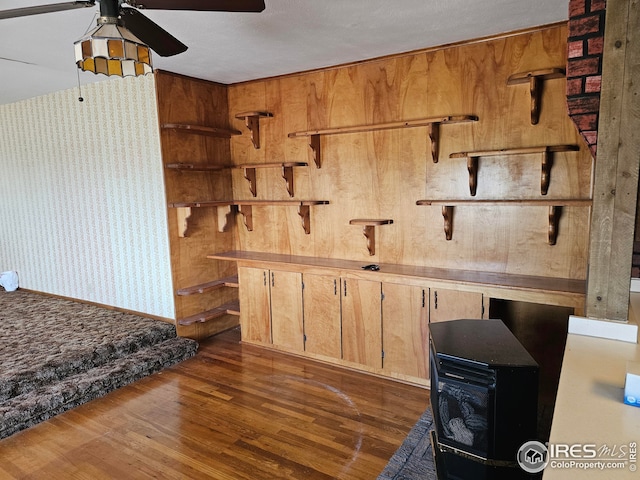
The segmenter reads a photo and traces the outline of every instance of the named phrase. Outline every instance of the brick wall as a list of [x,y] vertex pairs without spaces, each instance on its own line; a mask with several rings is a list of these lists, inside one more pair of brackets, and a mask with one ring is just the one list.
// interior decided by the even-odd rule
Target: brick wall
[[567,105],[569,114],[589,146],[594,157],[596,157],[602,68],[602,59],[605,19],[606,0],[570,0],[569,4],[567,82]]
[[[595,159],[597,150],[598,126],[602,69],[602,60],[606,6],[606,0],[569,0],[569,19],[567,75],[567,102],[569,114],[589,146]],[[640,196],[636,213],[636,223],[633,252],[631,277],[640,278]]]

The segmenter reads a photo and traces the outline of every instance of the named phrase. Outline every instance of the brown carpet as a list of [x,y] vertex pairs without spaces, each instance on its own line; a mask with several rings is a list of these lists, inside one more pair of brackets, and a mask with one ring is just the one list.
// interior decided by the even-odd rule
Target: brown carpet
[[5,437],[141,378],[193,356],[197,350],[197,342],[177,337],[174,325],[160,321],[68,300],[18,290],[14,292],[0,292],[0,439]]

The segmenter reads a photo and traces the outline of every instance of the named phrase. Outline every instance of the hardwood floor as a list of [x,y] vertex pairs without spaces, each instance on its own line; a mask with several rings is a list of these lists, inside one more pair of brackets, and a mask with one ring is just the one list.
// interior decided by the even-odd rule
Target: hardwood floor
[[426,390],[277,353],[239,343],[239,330],[233,330],[202,342],[196,357],[0,441],[0,479],[139,479],[150,478],[173,479],[375,479],[429,403],[429,396]]

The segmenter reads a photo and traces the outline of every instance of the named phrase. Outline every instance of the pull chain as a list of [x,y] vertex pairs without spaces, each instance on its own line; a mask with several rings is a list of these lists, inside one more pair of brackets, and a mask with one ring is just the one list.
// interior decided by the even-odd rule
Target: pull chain
[[78,88],[78,93],[79,95],[78,100],[79,102],[83,102],[84,100],[84,98],[82,97],[80,80],[79,75],[79,69],[76,69],[77,74]]

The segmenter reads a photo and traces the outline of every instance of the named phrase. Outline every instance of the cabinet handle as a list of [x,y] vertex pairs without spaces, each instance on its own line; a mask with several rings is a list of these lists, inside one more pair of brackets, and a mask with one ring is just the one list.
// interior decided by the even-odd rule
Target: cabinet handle
[[426,299],[425,298],[425,291],[426,290],[422,289],[422,308],[425,308]]
[[337,281],[338,280],[334,279],[334,295],[337,295]]
[[343,284],[344,286],[344,295],[346,298],[347,294],[347,283],[345,279]]
[[266,271],[263,271],[263,285],[266,286],[267,284],[266,275]]
[[275,286],[274,283],[274,274],[275,273],[271,272],[271,286]]
[[437,309],[438,307],[438,295],[437,291],[434,291],[434,309]]

